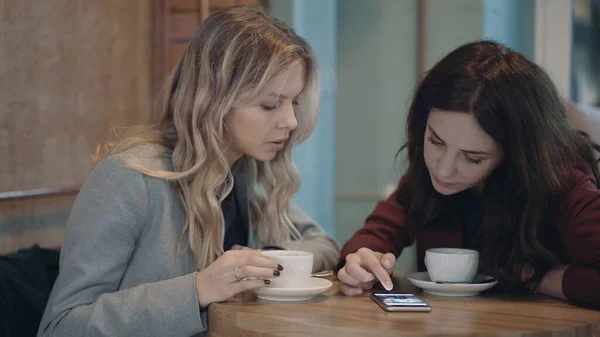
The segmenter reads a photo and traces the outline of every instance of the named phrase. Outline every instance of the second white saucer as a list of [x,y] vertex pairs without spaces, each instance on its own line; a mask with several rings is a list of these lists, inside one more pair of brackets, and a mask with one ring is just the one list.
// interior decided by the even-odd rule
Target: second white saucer
[[[420,288],[426,293],[439,296],[451,296],[456,297],[475,296],[481,292],[489,289],[496,285],[497,281],[487,283],[457,284],[439,284],[431,281],[427,272],[419,272],[409,275],[407,278],[411,283]],[[487,279],[489,276],[477,274],[475,278],[475,282]]]

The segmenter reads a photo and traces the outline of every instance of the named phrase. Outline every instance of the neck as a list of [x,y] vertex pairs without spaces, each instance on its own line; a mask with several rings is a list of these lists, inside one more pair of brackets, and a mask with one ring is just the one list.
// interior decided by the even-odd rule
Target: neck
[[227,150],[226,151],[224,154],[230,168],[230,169],[234,169],[233,168],[236,164],[243,156],[243,155],[235,151]]
[[482,193],[485,185],[485,181],[482,182],[478,184],[479,185],[474,186],[474,191],[475,191],[480,194]]

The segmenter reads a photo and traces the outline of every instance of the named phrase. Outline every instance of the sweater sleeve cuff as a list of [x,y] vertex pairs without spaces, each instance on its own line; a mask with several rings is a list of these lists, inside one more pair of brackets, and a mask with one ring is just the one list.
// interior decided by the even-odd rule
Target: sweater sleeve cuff
[[[159,308],[160,313],[149,316],[156,319],[160,317],[159,322],[154,322],[167,325],[170,322],[177,322],[177,326],[184,327],[185,333],[192,335],[207,330],[207,311],[200,310],[195,280],[196,272],[173,278],[170,282],[162,284],[159,286],[167,289],[162,289],[164,294],[169,294],[168,298],[157,296],[151,299],[160,302],[148,307],[153,308]],[[165,310],[169,306],[173,306],[176,304],[181,307],[174,308],[171,310]]]
[[585,304],[597,306],[600,306],[600,272],[593,267],[571,265],[564,271],[562,282],[562,289],[563,293],[568,300]]

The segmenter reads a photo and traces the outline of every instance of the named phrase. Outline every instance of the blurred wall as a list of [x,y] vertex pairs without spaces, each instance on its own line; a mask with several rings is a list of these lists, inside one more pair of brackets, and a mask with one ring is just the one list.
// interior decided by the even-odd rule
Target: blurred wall
[[[337,135],[336,146],[337,174],[335,207],[336,211],[336,234],[340,242],[344,242],[361,226],[388,185],[396,183],[403,167],[403,157],[396,163],[395,155],[404,140],[404,121],[417,75],[417,29],[417,0],[398,1],[394,0],[365,1],[359,0],[338,1],[338,58]],[[410,262],[410,257],[405,253],[405,259]]]
[[426,50],[425,55],[425,68],[428,69],[431,67],[444,56],[452,50],[462,44],[483,38],[484,34],[483,30],[484,24],[484,0],[426,0],[426,19],[427,21],[425,31]]
[[523,54],[532,61],[534,60],[535,40],[534,42],[535,10],[535,0],[484,0],[484,10],[483,25],[484,37],[493,39],[501,42],[518,52]]
[[[0,18],[0,129],[0,192],[82,184],[88,172],[90,155],[98,142],[105,140],[112,125],[119,125],[126,121],[139,122],[147,119],[150,108],[151,2],[146,0],[81,1],[77,0],[55,0],[51,1],[3,1]],[[36,242],[46,246],[60,243],[64,224],[74,197],[59,197],[24,201],[0,202],[0,251],[8,251]]]

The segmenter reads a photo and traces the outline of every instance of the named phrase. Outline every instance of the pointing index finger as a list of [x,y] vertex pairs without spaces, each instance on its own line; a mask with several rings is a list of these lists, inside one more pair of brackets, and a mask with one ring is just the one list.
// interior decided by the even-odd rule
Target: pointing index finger
[[368,254],[365,258],[364,264],[375,276],[380,282],[387,291],[393,290],[393,283],[387,271],[382,265],[380,260],[373,254]]

